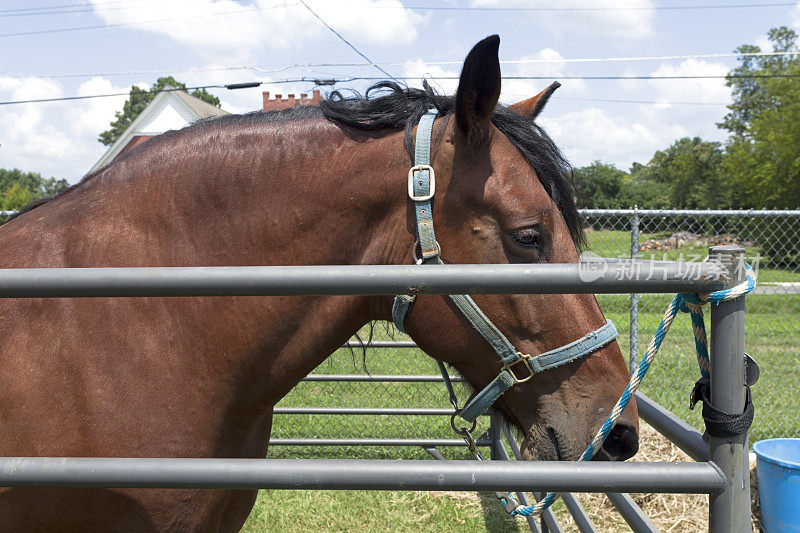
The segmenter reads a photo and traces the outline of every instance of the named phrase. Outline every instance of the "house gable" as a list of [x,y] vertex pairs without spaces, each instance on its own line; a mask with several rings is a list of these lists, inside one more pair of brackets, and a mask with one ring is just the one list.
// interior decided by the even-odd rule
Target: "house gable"
[[[187,94],[181,94],[177,91],[165,91],[157,94],[153,100],[139,115],[118,139],[111,145],[105,153],[92,167],[89,172],[97,171],[112,161],[120,154],[126,150],[150,138],[170,130],[177,130],[192,124],[200,119],[215,115],[203,111],[204,107],[197,105],[191,105],[193,100],[205,103]],[[229,113],[215,107],[217,116],[225,115]],[[202,110],[204,116],[199,115],[196,109]]]

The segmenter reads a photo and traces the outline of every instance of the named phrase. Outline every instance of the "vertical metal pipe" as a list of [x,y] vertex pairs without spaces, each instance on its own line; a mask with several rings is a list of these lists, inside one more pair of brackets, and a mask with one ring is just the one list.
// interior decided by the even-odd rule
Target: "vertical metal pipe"
[[507,459],[507,454],[505,454],[505,450],[500,450],[503,446],[502,439],[502,427],[503,421],[502,416],[496,409],[490,409],[490,416],[489,439],[491,443],[490,448],[490,458],[493,460],[502,460],[505,456]]
[[597,533],[597,530],[580,503],[572,493],[563,493],[562,498],[563,502],[575,521],[577,527],[581,533]]
[[630,495],[623,493],[605,493],[608,498],[624,519],[634,533],[658,533],[658,529],[655,525],[633,499]]
[[[638,312],[639,294],[630,293],[630,322],[629,326],[630,335],[629,340],[630,352],[629,369],[632,376],[638,364]],[[631,243],[630,254],[631,260],[637,259],[639,252],[639,225],[640,221],[638,209],[635,205],[630,221],[631,235]]]
[[[711,305],[711,328],[710,332],[711,352],[711,401],[718,409],[731,414],[742,413],[745,402],[744,320],[744,296],[733,300]],[[709,529],[710,533],[750,532],[750,497],[746,490],[748,485],[745,481],[750,472],[744,467],[747,456],[746,433],[732,438],[709,437],[710,458],[722,471],[729,483],[723,492],[710,496],[709,517]],[[744,279],[743,265],[745,250],[738,246],[726,245],[711,247],[709,251],[710,258],[719,260],[731,273],[730,286],[738,284]]]
[[[509,461],[510,458],[506,450],[503,446],[501,436],[505,429],[506,429],[505,422],[498,413],[497,425],[492,417],[492,426],[496,429],[500,445],[497,449],[497,456],[492,458],[496,460],[502,460]],[[542,533],[539,524],[534,516],[525,516],[526,520],[532,533]],[[527,506],[530,505],[529,501],[524,491],[517,491],[517,500],[523,505]],[[492,414],[494,414],[495,410],[492,410]],[[495,451],[493,447],[493,453]]]

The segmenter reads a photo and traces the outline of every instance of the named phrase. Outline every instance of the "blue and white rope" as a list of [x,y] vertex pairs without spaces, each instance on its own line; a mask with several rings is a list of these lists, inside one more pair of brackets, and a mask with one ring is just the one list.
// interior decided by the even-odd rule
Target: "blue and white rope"
[[[710,366],[706,333],[703,316],[702,307],[707,302],[717,303],[734,299],[749,293],[755,288],[756,282],[752,268],[745,263],[745,281],[735,287],[705,294],[677,294],[670,303],[648,347],[644,358],[632,376],[629,383],[604,423],[580,458],[579,461],[587,461],[592,459],[614,427],[617,421],[635,394],[657,353],[678,311],[689,312],[691,316],[698,362],[702,376],[708,378]],[[550,492],[534,506],[519,505],[509,513],[513,516],[538,516],[558,499],[559,493]],[[507,499],[500,498],[503,505],[507,505]],[[507,498],[512,499],[510,493]]]

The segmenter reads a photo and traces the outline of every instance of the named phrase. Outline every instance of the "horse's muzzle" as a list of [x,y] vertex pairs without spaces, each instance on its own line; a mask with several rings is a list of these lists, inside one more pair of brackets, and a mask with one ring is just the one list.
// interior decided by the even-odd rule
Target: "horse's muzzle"
[[637,453],[639,446],[639,439],[637,431],[633,428],[619,422],[611,432],[604,442],[600,450],[596,455],[594,460],[603,461],[623,461],[632,457]]

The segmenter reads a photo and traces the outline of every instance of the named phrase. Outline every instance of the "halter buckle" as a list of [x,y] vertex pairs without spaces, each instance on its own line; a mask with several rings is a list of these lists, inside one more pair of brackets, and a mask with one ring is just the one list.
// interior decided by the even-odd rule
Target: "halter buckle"
[[[502,370],[507,371],[512,377],[515,384],[523,383],[529,381],[535,374],[529,365],[528,360],[532,359],[532,355],[517,352],[518,359],[512,362],[503,364]],[[520,363],[525,363],[524,366],[530,375],[521,379],[517,377],[512,368]]]
[[[424,164],[412,166],[408,173],[408,195],[412,201],[417,202],[427,201],[433,198],[435,191],[435,176],[433,168],[430,165]],[[415,195],[414,188],[415,173],[420,171],[428,171],[429,175],[429,194],[425,195]]]

